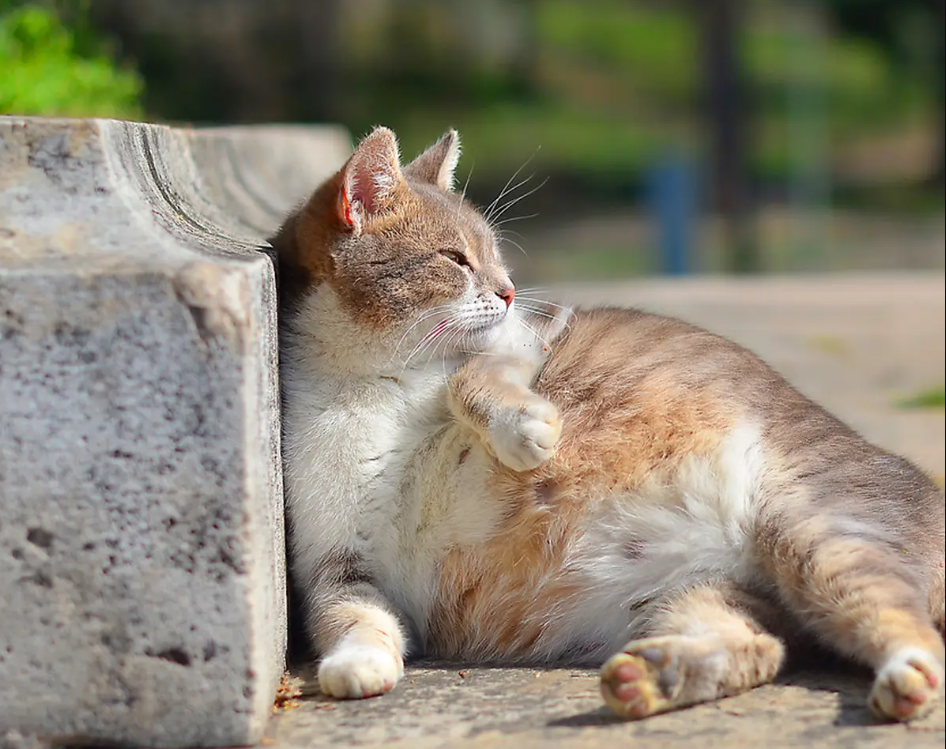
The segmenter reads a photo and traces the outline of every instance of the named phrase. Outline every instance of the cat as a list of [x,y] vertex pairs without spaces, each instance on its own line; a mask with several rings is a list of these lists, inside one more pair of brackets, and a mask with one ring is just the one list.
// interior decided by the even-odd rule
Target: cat
[[452,184],[461,145],[453,130],[403,168],[393,132],[378,127],[360,142],[347,163],[290,216],[272,240],[279,256],[282,327],[283,448],[291,566],[312,644],[319,655],[318,679],[323,693],[341,699],[386,694],[402,676],[405,655],[426,655],[472,662],[600,664],[603,699],[620,715],[634,719],[742,692],[773,680],[790,648],[818,644],[874,670],[869,706],[880,719],[910,721],[934,707],[944,678],[944,501],[942,492],[912,464],[873,446],[798,392],[758,358],[734,343],[683,322],[631,309],[569,309],[517,295],[498,250],[497,230]]

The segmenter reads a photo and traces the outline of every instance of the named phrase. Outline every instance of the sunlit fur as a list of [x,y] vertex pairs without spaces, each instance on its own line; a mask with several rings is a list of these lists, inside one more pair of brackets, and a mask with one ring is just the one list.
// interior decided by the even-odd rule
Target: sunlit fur
[[289,218],[273,242],[279,254],[283,333],[284,455],[292,566],[326,693],[339,697],[369,696],[389,691],[402,675],[404,655],[425,653],[473,662],[601,664],[604,699],[620,714],[636,718],[741,691],[773,679],[786,649],[817,642],[872,667],[878,674],[869,704],[881,718],[909,720],[930,710],[943,682],[944,503],[942,493],[915,467],[872,446],[798,393],[749,352],[717,336],[672,319],[621,309],[569,310],[532,299],[514,299],[492,226],[452,188],[459,143],[453,131],[402,169],[393,133],[379,127],[361,143],[348,163]]

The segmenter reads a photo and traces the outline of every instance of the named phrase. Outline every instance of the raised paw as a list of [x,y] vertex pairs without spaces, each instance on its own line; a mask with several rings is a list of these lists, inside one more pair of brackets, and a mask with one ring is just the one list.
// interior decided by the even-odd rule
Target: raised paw
[[360,644],[344,646],[328,654],[321,662],[318,672],[319,685],[322,691],[329,696],[341,699],[354,699],[381,695],[391,690],[403,674],[403,660],[385,649],[377,646]]
[[504,409],[492,418],[489,427],[489,444],[499,461],[509,468],[519,472],[531,470],[543,464],[552,457],[561,432],[561,424],[557,408],[550,402],[540,397],[532,397],[519,407]]
[[601,692],[606,704],[623,717],[639,719],[677,707],[676,700],[684,683],[679,660],[673,647],[668,647],[660,641],[667,638],[654,638],[631,642],[625,647],[625,651],[612,656],[602,667],[601,678]]
[[895,654],[878,672],[868,700],[869,707],[877,717],[888,720],[909,721],[923,716],[933,708],[943,681],[943,668],[935,656],[924,650],[908,649]]

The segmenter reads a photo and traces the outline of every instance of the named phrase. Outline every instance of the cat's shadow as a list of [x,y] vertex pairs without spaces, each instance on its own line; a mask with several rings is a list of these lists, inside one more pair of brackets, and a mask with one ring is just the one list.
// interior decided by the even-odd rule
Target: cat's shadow
[[547,727],[558,728],[581,728],[612,725],[626,722],[607,707],[601,707],[594,710],[582,712],[575,715],[551,720],[546,723]]

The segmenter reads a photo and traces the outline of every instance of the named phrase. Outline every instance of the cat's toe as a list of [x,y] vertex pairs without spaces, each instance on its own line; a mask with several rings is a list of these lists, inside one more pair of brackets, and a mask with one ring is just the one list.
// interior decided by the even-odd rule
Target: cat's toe
[[553,404],[543,400],[537,401],[517,409],[505,418],[497,421],[491,429],[490,441],[497,458],[506,466],[518,472],[532,470],[546,462],[553,456],[561,431],[561,423],[557,410]]
[[934,707],[943,679],[943,668],[936,657],[924,650],[910,649],[897,654],[878,672],[868,700],[869,706],[877,717],[888,720],[909,721],[923,716]]
[[633,651],[616,654],[604,664],[601,674],[601,692],[606,704],[621,716],[633,719],[638,719],[671,709],[673,705],[673,696],[679,686],[680,678],[678,661],[669,650],[649,646],[645,640],[630,644],[625,650]]
[[391,690],[403,674],[403,661],[386,650],[378,647],[362,645],[342,648],[326,656],[319,666],[318,677],[321,690],[329,696],[341,699],[354,699],[381,695]]

